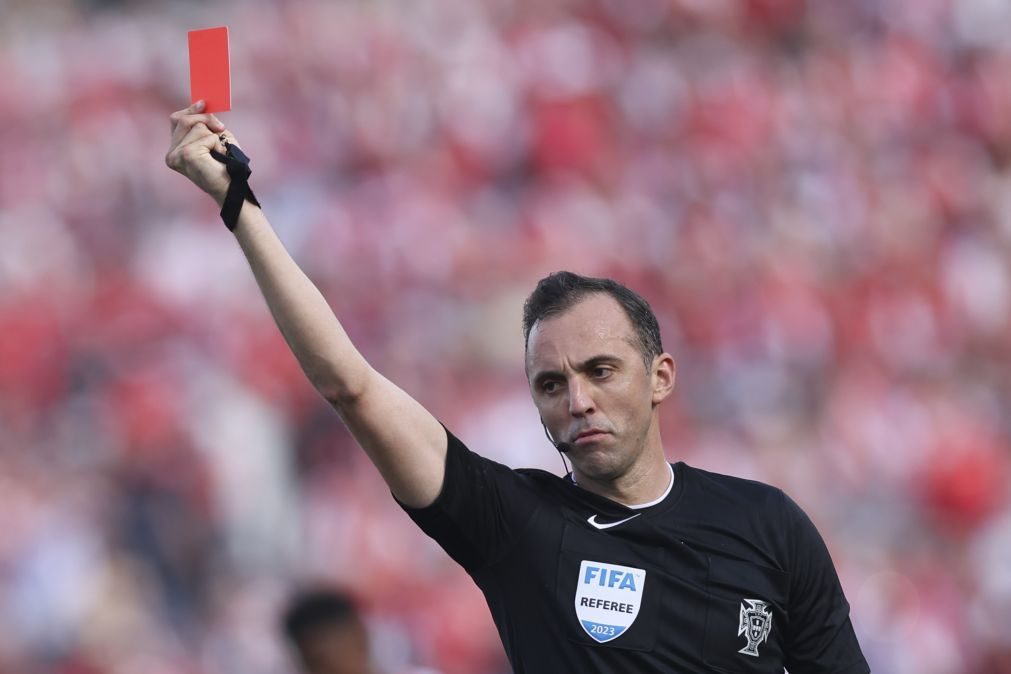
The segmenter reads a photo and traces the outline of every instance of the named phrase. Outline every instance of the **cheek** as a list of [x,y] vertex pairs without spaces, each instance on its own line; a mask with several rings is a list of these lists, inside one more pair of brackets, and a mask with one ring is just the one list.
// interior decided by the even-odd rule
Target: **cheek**
[[631,381],[625,383],[618,397],[618,408],[623,416],[631,420],[641,421],[650,418],[652,411],[652,391],[640,381]]
[[533,401],[538,414],[542,422],[549,423],[559,416],[559,410],[562,408],[552,399],[537,398],[535,397]]

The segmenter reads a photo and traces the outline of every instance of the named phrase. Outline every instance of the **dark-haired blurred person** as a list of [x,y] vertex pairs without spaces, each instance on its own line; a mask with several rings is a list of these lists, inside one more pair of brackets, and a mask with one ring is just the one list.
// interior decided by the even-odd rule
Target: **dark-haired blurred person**
[[281,617],[281,633],[305,674],[440,674],[434,670],[416,667],[397,668],[391,673],[380,666],[373,657],[374,652],[369,627],[358,604],[350,594],[340,589],[321,586],[303,590],[291,598]]
[[293,648],[299,663],[307,674],[379,674],[371,660],[368,631],[352,598],[346,593],[330,589],[315,589],[300,593],[291,600],[282,617],[282,629],[284,637]]

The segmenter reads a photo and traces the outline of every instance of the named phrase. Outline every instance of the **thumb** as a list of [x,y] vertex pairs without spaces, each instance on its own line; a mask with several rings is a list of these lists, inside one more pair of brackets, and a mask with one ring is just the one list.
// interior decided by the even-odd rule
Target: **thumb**
[[237,141],[234,135],[229,131],[229,130],[225,129],[218,135],[223,141],[227,141],[229,144],[237,146],[241,149],[241,145]]

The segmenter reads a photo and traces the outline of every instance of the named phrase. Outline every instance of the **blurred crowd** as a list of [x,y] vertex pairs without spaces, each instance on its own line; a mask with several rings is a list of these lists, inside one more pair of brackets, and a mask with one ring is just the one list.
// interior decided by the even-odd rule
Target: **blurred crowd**
[[11,2],[0,30],[0,674],[285,674],[295,671],[277,622],[287,596],[309,583],[347,588],[365,609],[377,659],[388,674],[423,665],[448,674],[502,674],[509,669],[482,598],[467,576],[415,528],[288,353],[213,202],[165,165],[170,113],[189,104],[186,30],[226,24],[230,27],[234,110],[220,115],[253,160],[252,186],[291,252],[321,289],[371,363],[420,400],[475,450],[509,465],[564,470],[539,426],[522,370],[521,304],[539,277],[559,269],[620,279],[652,302],[680,376],[662,428],[669,459],[782,486],[807,510],[827,540],[851,603],[854,626],[875,674],[1011,673],[1011,11],[1003,0],[394,0],[198,2]]

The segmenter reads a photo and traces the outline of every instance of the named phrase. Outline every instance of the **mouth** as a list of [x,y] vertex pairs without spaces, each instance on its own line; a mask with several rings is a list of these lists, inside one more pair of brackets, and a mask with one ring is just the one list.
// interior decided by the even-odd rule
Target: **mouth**
[[603,439],[609,433],[605,431],[596,429],[588,429],[590,430],[583,431],[576,435],[573,441],[574,444],[579,445],[589,444]]

